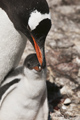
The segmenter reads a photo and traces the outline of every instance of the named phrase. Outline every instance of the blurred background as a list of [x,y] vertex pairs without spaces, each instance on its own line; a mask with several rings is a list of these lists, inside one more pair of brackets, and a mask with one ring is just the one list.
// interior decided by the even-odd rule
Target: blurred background
[[[52,23],[52,27],[46,39],[46,43],[45,47],[46,51],[47,71],[47,80],[48,94],[50,113],[50,117],[51,115],[52,120],[80,120],[80,0],[47,0],[48,2],[51,14]],[[21,65],[27,55],[34,52],[32,45],[31,45],[28,40],[28,43],[25,50],[21,60],[20,63]]]

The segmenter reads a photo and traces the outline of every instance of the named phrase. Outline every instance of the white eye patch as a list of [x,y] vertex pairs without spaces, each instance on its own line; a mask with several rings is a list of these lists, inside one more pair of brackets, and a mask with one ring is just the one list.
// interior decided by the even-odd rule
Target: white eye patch
[[30,17],[28,21],[28,24],[31,30],[34,30],[39,24],[42,20],[47,19],[51,19],[50,14],[49,12],[49,14],[47,13],[43,14],[39,12],[36,10],[34,11],[30,14]]

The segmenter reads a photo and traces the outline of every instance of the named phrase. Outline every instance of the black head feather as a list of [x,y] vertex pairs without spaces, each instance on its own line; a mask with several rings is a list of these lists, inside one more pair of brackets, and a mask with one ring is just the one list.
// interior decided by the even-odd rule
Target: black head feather
[[40,65],[38,60],[36,54],[31,54],[27,56],[24,62],[24,66],[30,69],[32,69],[37,66],[39,67]]

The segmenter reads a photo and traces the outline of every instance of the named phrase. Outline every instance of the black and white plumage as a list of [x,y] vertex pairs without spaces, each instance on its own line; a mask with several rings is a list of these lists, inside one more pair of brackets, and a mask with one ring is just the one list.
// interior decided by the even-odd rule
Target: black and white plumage
[[44,45],[47,34],[49,31],[51,26],[51,22],[49,10],[46,0],[0,0],[0,69],[0,83],[4,78],[9,72],[9,71],[17,66],[19,62],[23,52],[26,45],[27,37],[33,45],[36,51],[39,62],[44,68],[45,64],[45,54]]
[[[7,77],[2,84],[0,90],[0,120],[48,120],[48,107],[47,98],[46,81],[46,66],[43,70],[39,64],[36,54],[31,54],[26,58],[23,66],[19,68],[17,68],[8,76]],[[3,91],[3,95],[2,93],[1,91]],[[4,87],[4,91],[3,89]]]

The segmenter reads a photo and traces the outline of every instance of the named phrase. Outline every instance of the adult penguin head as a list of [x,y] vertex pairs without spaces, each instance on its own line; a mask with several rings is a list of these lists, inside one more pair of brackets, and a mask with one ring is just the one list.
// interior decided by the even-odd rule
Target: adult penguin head
[[51,27],[51,21],[50,17],[49,8],[47,3],[46,0],[1,0],[1,4],[0,7],[1,7],[5,10],[9,17],[12,22],[13,22],[14,26],[17,30],[22,32],[30,41],[34,47],[37,55],[38,60],[41,66],[44,67],[46,65],[45,58],[45,50],[44,46],[46,37]]

